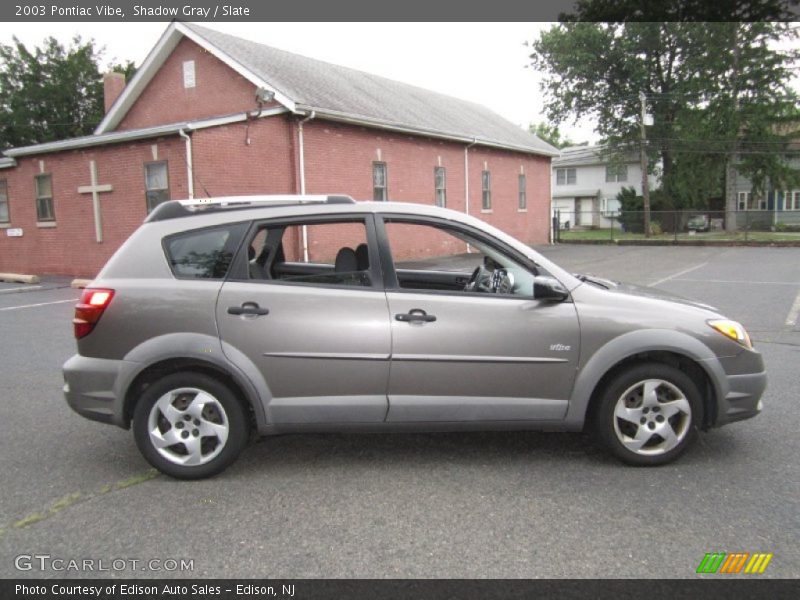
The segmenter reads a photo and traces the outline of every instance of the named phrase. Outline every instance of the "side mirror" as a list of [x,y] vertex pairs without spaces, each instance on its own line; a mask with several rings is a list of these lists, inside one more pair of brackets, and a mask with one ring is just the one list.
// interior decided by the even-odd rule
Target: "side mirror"
[[565,301],[569,296],[568,292],[559,281],[554,278],[546,276],[537,276],[534,278],[533,291],[533,296],[535,300],[539,300],[557,302]]

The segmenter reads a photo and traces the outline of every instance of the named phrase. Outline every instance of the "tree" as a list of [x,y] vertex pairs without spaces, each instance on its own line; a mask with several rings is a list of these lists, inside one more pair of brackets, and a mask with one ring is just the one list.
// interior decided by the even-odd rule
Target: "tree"
[[[52,37],[45,39],[41,47],[30,50],[15,37],[12,45],[0,44],[0,150],[8,148],[91,134],[103,116],[103,86],[99,63],[103,51],[95,48],[93,40],[85,42],[77,35],[67,49]],[[128,74],[136,69],[130,61],[124,65],[116,65],[113,69]]]
[[552,125],[545,122],[541,122],[529,125],[529,132],[532,133],[544,141],[557,148],[560,149],[570,146],[575,145],[569,138],[563,137],[557,125]]
[[[569,116],[591,116],[597,120],[597,130],[607,144],[621,152],[638,148],[640,103],[638,95],[643,90],[655,124],[647,128],[649,169],[660,163],[663,190],[675,208],[701,206],[710,197],[724,194],[725,165],[732,156],[744,157],[737,169],[755,182],[790,177],[782,154],[787,148],[787,139],[779,134],[780,127],[794,120],[800,122],[796,94],[789,88],[796,51],[797,28],[781,22],[687,22],[688,13],[669,13],[677,5],[695,4],[699,12],[701,3],[643,3],[630,0],[627,5],[636,5],[643,22],[577,22],[573,19],[596,18],[615,5],[602,0],[580,2],[578,15],[561,15],[566,21],[543,32],[533,45],[532,64],[546,74],[542,86],[546,96],[548,118],[557,124]],[[758,3],[756,12],[760,17],[775,16],[783,3],[766,1]],[[724,5],[745,4],[726,1]]]

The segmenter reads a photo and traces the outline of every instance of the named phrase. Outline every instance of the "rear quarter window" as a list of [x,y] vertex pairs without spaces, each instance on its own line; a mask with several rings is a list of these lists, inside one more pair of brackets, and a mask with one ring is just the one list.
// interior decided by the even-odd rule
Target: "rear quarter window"
[[173,235],[165,238],[164,247],[169,265],[174,275],[179,278],[204,279],[222,279],[226,276],[243,233],[246,228],[242,223],[229,226],[199,230]]

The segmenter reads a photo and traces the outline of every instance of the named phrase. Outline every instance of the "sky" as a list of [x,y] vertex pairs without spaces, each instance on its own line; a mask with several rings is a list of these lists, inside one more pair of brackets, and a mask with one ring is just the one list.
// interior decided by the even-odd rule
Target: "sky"
[[[292,52],[372,73],[482,104],[521,127],[545,120],[539,74],[528,67],[530,50],[524,43],[533,41],[550,23],[218,23],[201,23],[208,27]],[[66,45],[77,33],[84,39],[92,38],[106,49],[104,60],[108,63],[132,60],[139,66],[168,25],[164,23],[18,23],[0,30],[0,43],[10,43],[14,34],[29,48],[40,44],[45,37],[52,36]],[[567,122],[561,125],[562,134],[575,142],[598,141],[591,122],[585,120],[578,123]]]

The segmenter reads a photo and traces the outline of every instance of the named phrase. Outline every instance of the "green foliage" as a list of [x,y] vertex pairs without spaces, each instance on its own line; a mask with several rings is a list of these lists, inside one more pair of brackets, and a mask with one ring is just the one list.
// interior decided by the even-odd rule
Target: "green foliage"
[[676,208],[704,207],[709,197],[724,195],[725,168],[729,157],[742,157],[737,170],[753,180],[757,190],[765,181],[786,182],[794,175],[784,159],[791,133],[789,124],[800,122],[797,95],[790,89],[793,61],[798,59],[797,30],[773,17],[780,12],[778,2],[723,2],[725,7],[772,18],[763,22],[686,22],[697,12],[715,12],[696,3],[681,3],[681,10],[669,3],[636,3],[635,21],[622,22],[615,17],[619,4],[600,0],[579,1],[577,15],[563,15],[563,19],[598,19],[607,22],[567,21],[546,30],[533,44],[532,65],[545,74],[542,85],[550,121],[557,124],[569,117],[594,117],[598,131],[610,147],[624,153],[639,147],[640,91],[645,92],[654,123],[647,130],[650,172],[660,161],[662,187]]
[[563,137],[557,125],[552,125],[545,122],[541,122],[529,125],[529,132],[532,133],[544,141],[559,149],[575,145],[569,138]]
[[[102,51],[95,48],[94,40],[84,41],[77,35],[67,49],[53,37],[46,38],[41,46],[30,50],[15,37],[12,45],[0,44],[0,149],[39,143],[91,134],[103,116],[103,86],[99,63]],[[112,67],[128,75],[136,71],[132,62]]]

